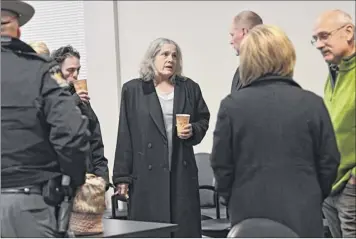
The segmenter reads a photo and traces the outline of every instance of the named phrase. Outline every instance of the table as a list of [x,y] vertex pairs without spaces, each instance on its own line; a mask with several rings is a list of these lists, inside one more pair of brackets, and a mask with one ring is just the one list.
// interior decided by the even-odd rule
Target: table
[[[116,209],[116,218],[114,219],[121,219],[126,220],[128,215],[128,211],[126,210],[120,210]],[[111,209],[109,209],[105,211],[104,214],[103,218],[108,219],[113,219],[112,217],[112,213]]]
[[176,224],[159,223],[151,222],[132,221],[128,220],[107,219],[103,218],[104,233],[104,237],[142,237],[140,238],[147,237],[155,237],[155,233],[168,233],[173,232],[178,229],[178,225]]
[[216,238],[226,238],[230,229],[231,229],[231,225],[229,219],[225,219],[227,218],[223,219],[211,219],[203,220],[202,223],[202,233],[204,236]]

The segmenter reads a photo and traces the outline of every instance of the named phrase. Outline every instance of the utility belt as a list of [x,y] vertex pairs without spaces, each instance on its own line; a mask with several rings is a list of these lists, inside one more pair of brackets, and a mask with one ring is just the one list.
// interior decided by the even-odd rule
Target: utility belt
[[24,186],[26,187],[16,188],[1,188],[1,193],[4,194],[35,194],[42,195],[42,187],[40,186]]
[[8,194],[35,194],[42,195],[44,200],[48,205],[53,206],[57,206],[63,201],[65,196],[73,196],[71,195],[66,195],[68,194],[68,190],[64,190],[64,188],[61,184],[61,176],[54,178],[42,184],[21,187],[9,188],[1,188],[1,193]]

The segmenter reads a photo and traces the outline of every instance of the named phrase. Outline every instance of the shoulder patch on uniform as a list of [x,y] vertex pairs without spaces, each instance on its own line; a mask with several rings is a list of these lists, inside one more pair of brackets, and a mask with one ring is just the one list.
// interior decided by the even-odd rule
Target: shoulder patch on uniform
[[34,54],[36,57],[46,62],[50,62],[53,60],[48,56],[38,54]]
[[52,67],[49,71],[50,74],[52,79],[53,79],[57,82],[60,87],[68,87],[68,84],[66,80],[62,77],[62,72],[61,74],[60,67],[57,65],[56,65]]
[[46,56],[40,55],[34,52],[17,51],[16,52],[16,53],[22,56],[27,57],[31,57],[33,59],[40,60],[44,62],[51,62],[52,60],[51,58]]

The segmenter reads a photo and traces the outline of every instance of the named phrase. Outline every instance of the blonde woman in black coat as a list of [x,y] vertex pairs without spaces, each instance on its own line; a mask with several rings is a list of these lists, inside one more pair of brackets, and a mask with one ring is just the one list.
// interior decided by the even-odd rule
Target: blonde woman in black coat
[[227,199],[232,226],[248,218],[267,218],[281,223],[289,227],[301,237],[323,237],[322,210],[322,202],[329,194],[335,178],[340,158],[332,125],[322,98],[313,93],[302,89],[292,78],[296,59],[295,50],[291,42],[283,31],[273,26],[260,25],[253,28],[243,41],[241,46],[240,73],[243,88],[226,97],[221,103],[214,135],[211,163],[217,182],[217,190]]

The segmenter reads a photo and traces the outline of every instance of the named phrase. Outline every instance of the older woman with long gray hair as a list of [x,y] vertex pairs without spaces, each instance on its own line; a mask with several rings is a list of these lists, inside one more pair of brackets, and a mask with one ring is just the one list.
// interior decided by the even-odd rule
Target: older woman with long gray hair
[[[157,237],[201,237],[200,206],[199,199],[197,166],[195,160],[193,147],[201,142],[205,135],[209,125],[210,114],[198,84],[192,80],[182,75],[182,54],[180,48],[174,41],[160,37],[151,43],[146,53],[140,69],[140,78],[131,80],[123,85],[116,152],[113,174],[113,181],[117,189],[115,193],[129,197],[129,219],[141,221],[163,222],[179,224],[179,229],[172,234],[166,233],[154,235]],[[178,132],[176,114],[185,114],[190,116],[190,121]]]
[[253,28],[242,42],[241,48],[240,69],[242,88],[228,96],[221,102],[214,135],[211,163],[215,175],[218,191],[227,199],[231,224],[236,224],[248,218],[265,218],[273,220],[288,226],[301,237],[323,237],[322,208],[322,202],[329,194],[335,178],[340,158],[330,117],[321,97],[311,92],[304,90],[293,79],[296,56],[293,44],[282,30],[274,26],[259,25]]

